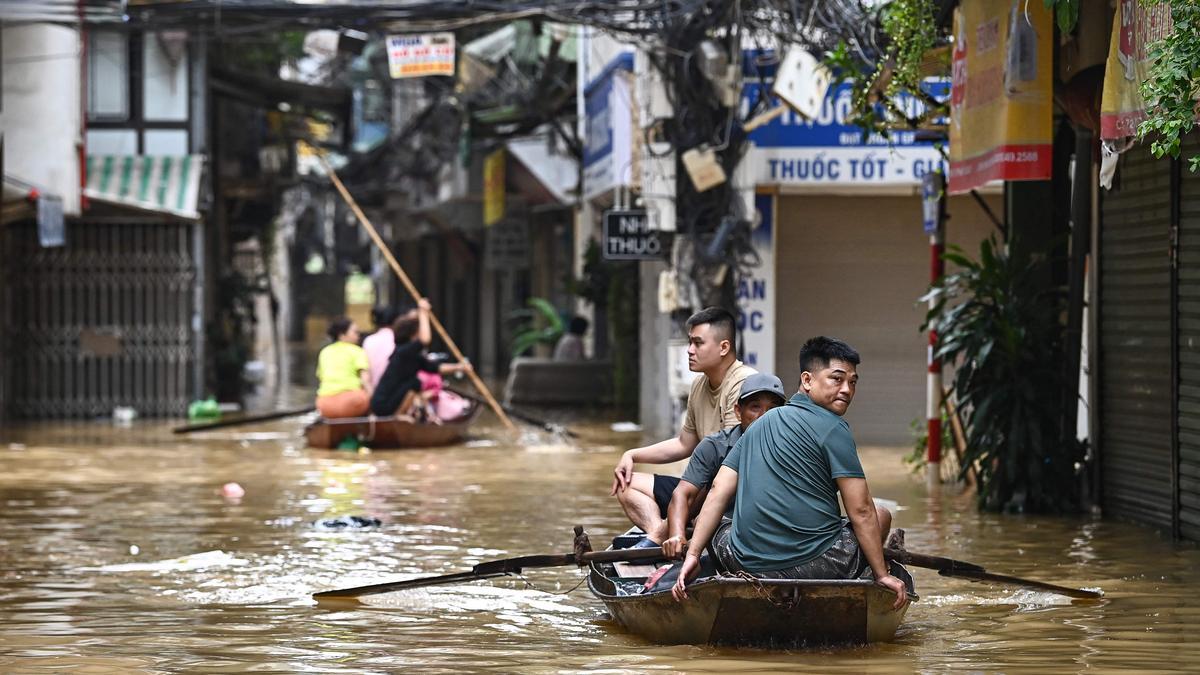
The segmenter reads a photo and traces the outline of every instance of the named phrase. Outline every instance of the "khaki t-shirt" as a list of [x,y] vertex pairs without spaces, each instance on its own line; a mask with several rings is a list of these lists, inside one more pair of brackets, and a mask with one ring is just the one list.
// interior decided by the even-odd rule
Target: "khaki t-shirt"
[[691,431],[701,438],[739,424],[733,407],[739,396],[742,384],[746,377],[758,371],[736,359],[728,369],[719,387],[715,389],[711,387],[707,376],[702,374],[694,379],[688,397],[687,412],[683,427],[685,431]]

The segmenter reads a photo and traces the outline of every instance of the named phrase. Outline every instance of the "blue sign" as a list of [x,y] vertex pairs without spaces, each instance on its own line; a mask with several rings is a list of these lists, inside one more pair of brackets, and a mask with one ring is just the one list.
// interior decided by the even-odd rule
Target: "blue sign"
[[586,136],[583,151],[583,179],[585,196],[590,197],[620,185],[628,185],[631,179],[632,155],[632,114],[630,84],[618,75],[619,71],[631,72],[633,67],[633,53],[625,52],[613,59],[585,89]]
[[[807,119],[791,110],[750,133],[749,137],[756,148],[750,160],[755,162],[756,183],[769,185],[890,186],[917,186],[925,173],[945,165],[942,156],[932,140],[918,138],[916,130],[893,130],[888,138],[876,133],[865,136],[861,128],[850,123],[852,84],[844,83],[829,89],[820,113],[816,119]],[[763,95],[767,95],[771,106],[781,103],[764,90],[765,83],[748,80],[743,88],[742,113],[743,119]],[[908,117],[919,117],[926,112],[924,101],[905,94],[897,99],[897,105]],[[926,91],[937,99],[949,98],[950,82],[938,79],[926,82]]]

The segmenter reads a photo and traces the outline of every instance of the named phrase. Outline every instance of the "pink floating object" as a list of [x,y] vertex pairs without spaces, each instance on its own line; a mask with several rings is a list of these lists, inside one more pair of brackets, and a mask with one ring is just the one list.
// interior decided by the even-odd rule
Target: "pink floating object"
[[221,489],[221,493],[224,497],[234,499],[240,498],[244,496],[245,492],[244,488],[235,482],[230,482],[223,485]]

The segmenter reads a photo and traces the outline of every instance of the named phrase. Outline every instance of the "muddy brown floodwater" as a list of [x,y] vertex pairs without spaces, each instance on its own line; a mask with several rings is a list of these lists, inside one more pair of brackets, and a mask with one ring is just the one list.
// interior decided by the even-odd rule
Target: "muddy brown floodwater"
[[[909,549],[981,563],[991,571],[1104,590],[1101,601],[1074,601],[1058,595],[943,578],[928,570],[913,569],[920,598],[892,643],[867,646],[783,650],[651,645],[611,624],[575,569],[532,570],[525,576],[370,597],[364,606],[328,609],[311,602],[311,591],[464,570],[479,561],[515,555],[570,551],[572,525],[583,524],[597,544],[626,527],[608,492],[617,453],[641,439],[598,424],[577,426],[585,439],[573,444],[530,432],[514,443],[497,427],[480,426],[467,444],[443,449],[358,453],[306,449],[299,435],[303,420],[174,437],[165,423],[141,422],[124,429],[103,423],[7,426],[0,438],[0,672],[290,672],[633,671],[754,672],[801,669],[816,672],[1046,672],[1196,669],[1200,659],[1200,552],[1139,527],[1085,517],[1064,519],[976,514],[971,499],[946,493],[933,497],[900,464],[902,449],[862,448],[874,496],[897,501]],[[345,515],[377,516],[382,527],[358,531],[318,529],[313,522]],[[236,481],[246,492],[240,499],[221,495],[221,486]]]

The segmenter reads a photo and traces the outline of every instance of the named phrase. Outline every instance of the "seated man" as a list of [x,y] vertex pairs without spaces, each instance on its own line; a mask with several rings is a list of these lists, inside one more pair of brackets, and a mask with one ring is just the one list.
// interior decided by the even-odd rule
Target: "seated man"
[[[848,424],[842,419],[855,394],[859,356],[846,342],[818,336],[805,343],[800,352],[800,391],[786,404],[748,430],[725,459],[697,521],[690,546],[672,593],[679,602],[687,598],[686,585],[699,569],[699,555],[711,540],[719,564],[728,572],[744,571],[761,578],[820,579],[857,578],[868,565],[877,584],[897,594],[893,609],[900,609],[908,600],[905,583],[890,574],[883,555],[883,541],[890,526],[890,512],[874,505]],[[722,523],[722,513],[736,492],[733,520]],[[842,520],[838,504],[839,492],[850,522]]]
[[694,314],[685,322],[689,332],[689,370],[700,373],[693,381],[687,399],[687,412],[677,437],[625,452],[615,468],[611,494],[617,497],[623,509],[633,524],[641,528],[648,535],[638,546],[657,547],[667,533],[667,509],[679,477],[632,471],[635,463],[664,464],[688,458],[701,438],[738,424],[734,411],[734,405],[744,380],[756,371],[736,358],[736,321],[733,314],[722,308],[710,307]]
[[747,428],[769,410],[783,405],[787,402],[780,378],[764,373],[749,375],[742,384],[740,395],[735,405],[735,412],[739,420],[739,425],[705,437],[696,447],[672,495],[668,510],[668,536],[662,544],[665,555],[673,559],[681,557],[688,544],[686,534],[687,526],[699,511],[725,458]]

